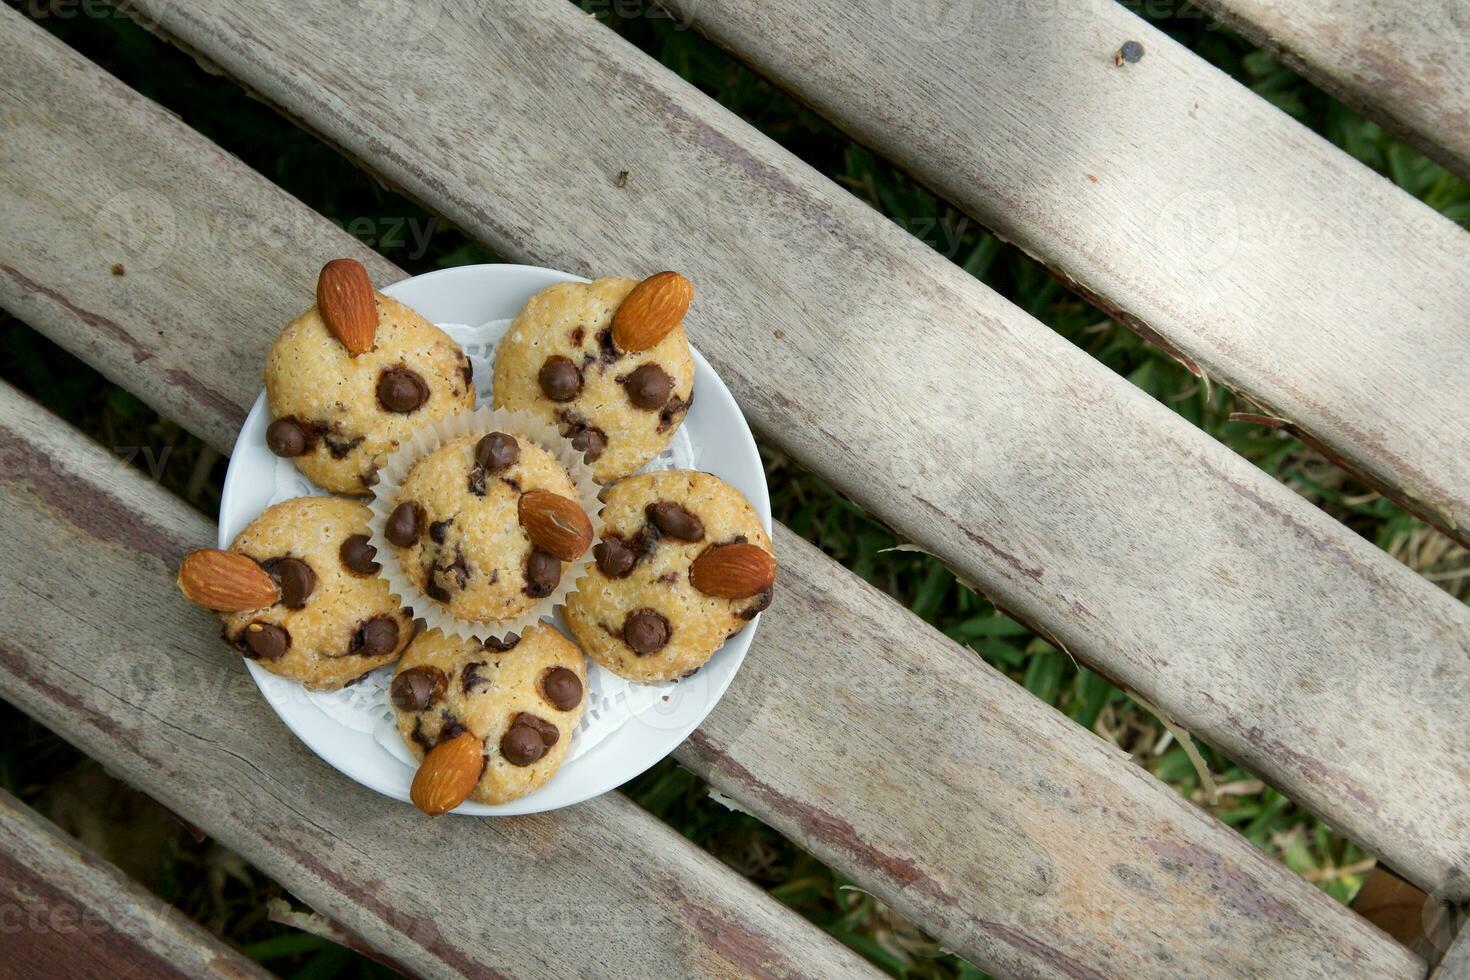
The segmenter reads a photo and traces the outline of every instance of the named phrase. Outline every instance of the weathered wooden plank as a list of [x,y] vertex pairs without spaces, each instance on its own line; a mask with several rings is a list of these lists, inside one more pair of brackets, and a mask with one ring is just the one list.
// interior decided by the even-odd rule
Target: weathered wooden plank
[[[1249,950],[1274,949],[1282,977],[1342,972],[1338,958],[1356,947],[1366,963],[1393,976],[1416,969],[1383,939],[1038,702],[780,528],[776,529],[784,569],[781,601],[764,617],[758,649],[719,708],[677,756],[752,810],[939,935],[946,944],[1002,975],[1053,975],[1060,969],[1101,971],[1104,975],[1175,976],[1182,956],[1197,977],[1251,975],[1257,964]],[[150,167],[178,175],[192,172],[202,140],[140,103],[117,102],[85,72],[73,75],[74,94],[54,62],[75,68],[86,64],[58,47],[26,68],[53,93],[68,92],[81,126],[59,170],[75,175],[130,166],[112,155],[119,145],[145,146]],[[201,381],[215,386],[239,362],[259,356],[273,325],[245,320],[207,335],[194,354]],[[211,182],[207,199],[176,182],[171,206],[182,227],[195,227],[211,208],[253,213],[261,205],[239,198],[260,193],[255,181]],[[226,317],[231,280],[201,277],[188,290],[162,295],[152,314],[162,322]],[[332,248],[291,256],[297,269],[272,285],[291,296]],[[201,235],[169,261],[208,265],[231,260]],[[230,275],[268,281],[275,270],[245,250]],[[49,317],[46,328],[63,340],[86,326],[75,315]],[[68,285],[77,271],[65,263],[45,263],[45,281]],[[127,360],[128,344],[112,341],[95,352],[104,365]],[[901,753],[916,731],[928,732],[939,753]],[[116,119],[128,139],[116,144],[90,129]],[[196,403],[181,416],[208,429],[213,414]],[[51,227],[59,216],[38,207],[29,219]],[[142,392],[162,382],[162,364],[151,380],[144,364]],[[1189,937],[1184,951],[1170,949],[1169,936]],[[228,432],[215,445],[227,451],[233,437]],[[904,779],[892,776],[899,753]]]
[[[1031,254],[1123,322],[1215,381],[1249,395],[1330,455],[1463,542],[1470,541],[1470,435],[1463,423],[1464,379],[1470,372],[1469,236],[1117,4],[974,2],[917,5],[878,0],[743,0],[733,3],[669,0],[670,9]],[[1461,109],[1436,121],[1440,131],[1470,145],[1469,87],[1470,35],[1463,29],[1425,51],[1454,52],[1440,72],[1396,65],[1388,53],[1419,46],[1417,32],[1452,14],[1374,0],[1221,0],[1218,5],[1273,8],[1311,19],[1343,48],[1362,42],[1361,60],[1443,90]],[[1370,21],[1420,24],[1410,44],[1394,33],[1358,33]],[[1115,55],[1128,39],[1142,44],[1142,60],[1118,65]]]
[[220,642],[214,617],[180,602],[172,576],[183,553],[213,539],[213,525],[7,387],[0,390],[0,452],[7,463],[0,484],[0,562],[24,571],[0,597],[0,689],[10,701],[55,729],[112,770],[232,847],[309,903],[396,961],[425,976],[687,976],[708,973],[843,977],[874,973],[862,961],[618,793],[552,814],[498,820],[430,819],[346,780],[310,753],[280,722]]
[[1462,929],[1432,975],[1432,980],[1470,980],[1470,930]]
[[[334,17],[325,1],[246,0],[179,5],[140,0],[135,6],[155,22],[510,257],[577,271],[683,269],[701,289],[690,335],[715,364],[758,429],[1082,658],[1141,694],[1432,891],[1470,867],[1470,784],[1460,748],[1470,740],[1470,612],[946,262],[570,5],[556,0],[508,0],[491,10],[465,0],[418,4],[391,28],[399,58],[369,62],[354,54],[381,44],[382,21]],[[1421,383],[1390,371],[1378,374],[1385,399]],[[1433,266],[1432,229],[1399,252]],[[1422,342],[1453,352],[1445,331],[1416,331]],[[143,172],[135,179],[157,193],[184,193]],[[1456,291],[1448,282],[1416,299],[1431,305]],[[1426,410],[1451,413],[1454,398]]]
[[1272,976],[1346,976],[1363,969],[1354,948],[1378,932],[1359,919],[1342,920],[1305,881],[1279,882],[1275,862],[1161,785],[1110,747],[909,615],[885,595],[853,578],[791,532],[778,526],[775,542],[783,561],[780,603],[765,615],[757,648],[719,708],[675,755],[774,826],[939,934],[947,947],[961,949],[1001,976],[1254,976],[1269,962]]
[[269,977],[268,973],[121,873],[118,869],[69,838],[8,793],[0,789],[0,932],[5,950],[0,973],[13,977],[72,977],[229,978],[235,980]]
[[1408,142],[1465,179],[1470,179],[1470,7],[1460,0],[1419,3],[1387,2],[1383,0],[1198,0],[1200,6],[1255,43],[1276,53],[1284,63],[1345,103],[1400,134]]
[[[0,444],[7,458],[34,462],[0,484],[0,560],[23,571],[23,588],[0,596],[0,690],[169,806],[215,834],[381,951],[425,973],[472,974],[490,968],[512,975],[689,975],[708,972],[849,976],[868,972],[813,930],[615,793],[557,814],[497,821],[427,820],[332,773],[279,725],[204,615],[177,600],[171,574],[180,554],[210,532],[204,521],[7,388],[0,388]],[[1420,977],[1423,962],[1195,809],[1127,760],[850,577],[789,534],[782,535],[788,575],[779,614],[766,619],[775,636],[680,757],[899,906],[926,914],[937,933],[1002,977],[1250,977],[1267,956],[1277,977]],[[833,723],[839,705],[872,725]]]

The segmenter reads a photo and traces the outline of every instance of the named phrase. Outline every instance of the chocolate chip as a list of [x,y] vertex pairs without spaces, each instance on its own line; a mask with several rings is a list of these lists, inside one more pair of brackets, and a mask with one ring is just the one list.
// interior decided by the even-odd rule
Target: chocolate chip
[[596,337],[599,347],[601,361],[605,364],[610,364],[618,359],[621,355],[612,336],[612,331],[610,327],[599,331]]
[[584,341],[586,333],[584,328],[580,326],[574,329],[570,335],[570,339],[573,346],[580,347]]
[[437,544],[443,544],[446,532],[449,526],[453,523],[453,519],[449,518],[441,521],[432,522],[429,526],[429,535],[432,541]]
[[645,608],[633,611],[624,622],[623,639],[634,652],[641,656],[656,653],[667,644],[671,634],[669,623],[662,615],[651,609]]
[[376,617],[363,624],[354,638],[352,645],[352,652],[365,656],[380,656],[392,653],[397,647],[399,636],[399,624],[391,617]]
[[377,386],[377,397],[380,405],[385,411],[402,414],[407,414],[413,412],[429,399],[429,387],[417,373],[405,367],[394,367],[385,370],[380,377]]
[[542,758],[548,750],[559,741],[560,733],[556,726],[547,720],[526,712],[516,714],[501,741],[501,752],[507,761],[516,766],[527,766]]
[[658,410],[666,403],[674,385],[674,379],[656,364],[645,364],[640,366],[622,380],[630,401],[639,408],[649,410]]
[[657,431],[661,433],[665,432],[681,421],[693,403],[693,393],[692,390],[687,400],[676,395],[672,397],[662,409],[660,413]]
[[554,556],[539,549],[535,549],[529,555],[526,565],[526,594],[533,598],[542,598],[551,594],[560,581],[562,570],[562,562]]
[[266,560],[261,565],[279,585],[281,593],[281,601],[287,608],[296,610],[304,607],[316,584],[316,576],[310,565],[300,559],[286,557]]
[[421,747],[426,753],[433,748],[433,741],[424,733],[422,723],[423,720],[421,716],[415,718],[414,727],[410,735],[411,739]]
[[637,555],[623,538],[616,536],[609,536],[594,547],[594,555],[598,569],[609,578],[622,578],[629,574],[637,561]]
[[369,542],[369,536],[358,534],[345,539],[339,549],[339,555],[344,566],[351,572],[358,575],[372,575],[377,573],[381,567],[374,559],[377,551]]
[[769,586],[754,597],[754,601],[744,609],[736,613],[739,618],[748,621],[753,620],[755,616],[769,607],[773,597],[773,587]]
[[286,416],[271,423],[267,430],[266,439],[270,451],[277,456],[288,458],[300,457],[308,450],[310,439],[306,430],[294,416]]
[[415,502],[406,502],[398,504],[391,513],[385,526],[385,535],[390,542],[397,546],[406,548],[414,545],[422,532],[424,517],[422,509]]
[[347,456],[359,445],[366,440],[363,436],[350,437],[336,433],[324,432],[322,437],[332,458],[338,460],[343,459]]
[[466,390],[473,390],[473,365],[468,355],[462,355],[462,361],[460,367],[460,373],[464,382]]
[[654,553],[662,536],[657,527],[651,524],[645,524],[633,538],[631,545],[636,555],[635,563],[645,559]]
[[520,767],[529,766],[544,756],[547,750],[538,730],[530,724],[523,724],[518,720],[523,716],[517,716],[517,722],[511,725],[502,737],[500,744],[501,755],[511,764]]
[[479,673],[479,668],[486,667],[488,662],[481,661],[466,664],[463,669],[461,679],[461,686],[464,694],[470,694],[489,687],[491,683],[489,679]]
[[562,355],[552,355],[543,365],[538,374],[539,384],[546,397],[556,402],[565,402],[573,399],[582,391],[583,380],[579,371],[572,361]]
[[272,661],[280,659],[290,647],[291,642],[289,634],[285,629],[277,625],[262,623],[252,623],[247,626],[242,635],[248,656],[256,659]]
[[421,711],[431,707],[441,699],[447,689],[447,678],[443,671],[434,666],[419,666],[400,671],[393,679],[390,690],[390,698],[394,706],[404,711]]
[[554,724],[547,720],[535,715],[522,712],[517,718],[520,724],[529,724],[538,730],[543,743],[548,749],[556,744],[560,737],[560,731]]
[[480,466],[475,466],[470,471],[467,486],[468,492],[476,496],[483,497],[486,495],[486,475],[484,470]]
[[561,711],[569,711],[581,702],[583,692],[582,682],[575,672],[565,667],[554,667],[546,673],[542,682],[542,689],[548,701]]
[[474,453],[476,464],[487,472],[493,474],[501,471],[516,463],[519,457],[519,447],[515,438],[503,432],[493,432],[483,437],[477,444]]
[[704,526],[698,517],[678,503],[667,501],[647,505],[645,510],[646,516],[662,533],[670,537],[686,541],[698,541],[704,538]]
[[571,437],[571,443],[574,449],[583,453],[584,460],[589,463],[595,462],[602,455],[606,448],[607,440],[605,433],[596,427],[585,426],[578,429]]
[[[430,595],[441,600],[448,599],[447,595],[441,596],[434,594],[432,584],[440,575],[451,577],[454,586],[461,590],[465,587],[470,569],[461,547],[457,544],[454,550],[454,558],[449,563],[433,563],[425,562],[426,576],[431,581]],[[492,584],[498,576],[498,570],[492,574]],[[449,589],[448,581],[438,588]]]
[[505,652],[515,647],[520,641],[520,637],[514,633],[510,633],[503,637],[488,637],[482,642],[485,649],[497,652]]

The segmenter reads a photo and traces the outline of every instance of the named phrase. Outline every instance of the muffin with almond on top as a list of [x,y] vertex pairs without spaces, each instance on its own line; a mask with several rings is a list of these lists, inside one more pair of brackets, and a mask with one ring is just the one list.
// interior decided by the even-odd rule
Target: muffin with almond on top
[[271,421],[265,438],[273,454],[291,459],[304,475],[323,488],[338,493],[367,494],[388,456],[416,427],[475,407],[471,363],[451,337],[407,306],[373,289],[364,265],[352,259],[336,259],[322,268],[317,287],[318,304],[289,323],[269,350],[265,371],[265,385]]

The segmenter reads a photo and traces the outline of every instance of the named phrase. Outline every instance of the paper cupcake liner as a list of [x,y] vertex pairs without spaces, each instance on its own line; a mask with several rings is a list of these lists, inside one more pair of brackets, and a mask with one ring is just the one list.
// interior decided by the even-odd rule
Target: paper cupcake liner
[[494,621],[467,620],[452,615],[443,605],[424,594],[400,565],[397,548],[386,540],[384,529],[403,481],[415,462],[456,438],[499,431],[530,440],[549,452],[571,477],[580,504],[591,520],[594,542],[599,539],[603,524],[598,494],[601,488],[592,477],[592,470],[554,426],[522,412],[484,406],[427,424],[414,431],[386,460],[368,505],[372,513],[369,523],[371,542],[391,592],[430,628],[437,628],[450,635],[477,641],[519,633],[552,614],[587,576],[593,558],[591,547],[577,560],[563,563],[563,573],[557,588],[521,615]]

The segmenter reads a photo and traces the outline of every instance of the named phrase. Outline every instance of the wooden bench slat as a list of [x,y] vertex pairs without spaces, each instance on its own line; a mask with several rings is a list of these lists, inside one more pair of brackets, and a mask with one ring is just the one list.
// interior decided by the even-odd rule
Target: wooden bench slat
[[[232,656],[217,642],[212,618],[179,602],[172,577],[179,555],[213,530],[208,523],[8,388],[0,385],[0,450],[35,466],[0,483],[0,560],[18,569],[30,555],[46,554],[46,565],[26,568],[26,589],[0,596],[0,691],[135,784],[213,834],[386,955],[426,974],[591,975],[754,973],[785,976],[869,976],[862,963],[616,793],[550,815],[489,821],[428,820],[333,773],[280,725]],[[1424,962],[1182,800],[1116,752],[961,651],[892,646],[894,620],[907,614],[869,588],[835,601],[802,559],[811,548],[786,535],[787,580],[775,646],[762,639],[760,670],[743,673],[714,716],[679,754],[721,787],[901,908],[924,914],[943,939],[999,976],[1251,978],[1265,955],[1279,978],[1416,978]],[[868,730],[832,723],[831,708],[845,703],[893,714]],[[942,739],[932,759],[913,758],[913,734]],[[864,655],[837,661],[834,634]]]
[[1200,6],[1257,44],[1277,54],[1284,63],[1348,105],[1400,134],[1406,141],[1463,178],[1470,180],[1470,9],[1460,0],[1442,0],[1436,3],[1407,3],[1402,0],[1200,0]]
[[0,387],[0,444],[7,466],[0,488],[0,561],[26,573],[1,597],[0,686],[7,698],[168,807],[224,841],[301,898],[392,959],[423,975],[611,975],[684,976],[710,972],[839,977],[877,975],[857,957],[618,793],[551,814],[493,820],[428,818],[339,776],[286,730],[245,673],[220,645],[215,617],[180,602],[173,576],[182,554],[213,539],[214,525],[7,387]]
[[0,790],[0,935],[4,935],[3,975],[15,977],[74,977],[225,978],[229,980],[266,979],[270,974],[131,880],[118,869],[68,837],[7,792]]
[[[1470,542],[1470,430],[1463,424],[1464,380],[1470,373],[1470,236],[1116,3],[966,3],[925,7],[882,0],[744,0],[738,3],[669,0],[678,15],[1031,254],[1120,320],[1214,380],[1249,395],[1319,448],[1463,542]],[[1402,21],[1433,21],[1420,7],[1369,0],[1349,0],[1339,43],[1357,45],[1366,6]],[[1442,42],[1460,49],[1458,64],[1444,66],[1446,96],[1470,106],[1470,57],[1470,32]],[[1363,42],[1365,62],[1377,55],[1385,73],[1416,74],[1385,54],[1400,49],[1398,37],[1384,32]],[[1337,13],[1341,0],[1227,0],[1235,5]],[[1439,130],[1470,142],[1470,116],[1439,118]],[[1142,42],[1143,60],[1119,66],[1114,56],[1126,39]]]
[[[745,806],[935,933],[947,946],[1000,973],[1053,971],[1062,962],[1144,976],[1178,975],[1160,936],[1189,936],[1192,976],[1250,976],[1257,962],[1244,950],[1276,949],[1282,976],[1341,972],[1343,950],[1358,945],[1374,967],[1401,973],[1410,964],[1358,921],[1088,735],[778,526],[777,548],[783,559],[782,599],[764,616],[757,648],[721,705],[677,757]],[[110,173],[163,193],[182,236],[152,270],[100,281],[82,233],[69,231],[63,193],[31,206],[0,194],[0,216],[18,215],[53,239],[50,251],[25,254],[26,275],[67,300],[35,307],[39,327],[78,349],[92,333],[78,309],[118,324],[123,337],[144,337],[188,323],[191,366],[200,384],[228,390],[232,371],[257,376],[263,349],[280,322],[310,301],[310,282],[320,261],[333,254],[371,255],[364,248],[158,110],[103,83],[101,73],[59,46],[45,45],[22,66],[44,91],[67,94],[74,121],[58,130],[49,159],[79,187]],[[130,344],[111,332],[85,355],[147,395],[166,383],[172,365],[163,354],[136,361]],[[223,241],[208,234],[208,215],[216,210],[240,216],[247,227],[264,214],[294,229],[291,246],[266,247],[267,238]],[[183,400],[179,418],[227,452],[235,436],[209,402]],[[908,783],[893,781],[894,752],[922,730],[946,749],[933,755],[904,756]],[[236,310],[229,299],[239,279],[262,306]],[[1077,903],[1090,894],[1128,911],[1092,914]],[[1245,893],[1281,914],[1240,913],[1238,896]],[[229,264],[230,277],[196,275],[177,286],[189,267],[214,268]],[[1221,880],[1240,884],[1236,899],[1221,898]],[[115,287],[139,292],[124,301]]]
[[[994,294],[562,0],[508,0],[491,13],[467,0],[418,4],[393,38],[398,57],[368,61],[343,54],[379,47],[381,22],[330,16],[326,1],[248,0],[181,5],[138,0],[146,18],[496,248],[515,259],[588,273],[679,267],[699,285],[690,336],[720,371],[756,428],[1085,660],[1134,690],[1431,890],[1470,863],[1470,788],[1454,761],[1470,737],[1470,612]],[[106,294],[107,284],[75,284],[83,310]],[[1413,242],[1402,253],[1432,264]],[[1433,304],[1452,287],[1419,298]]]
[[1433,980],[1470,980],[1470,930],[1462,927],[1460,932],[1431,976]]

